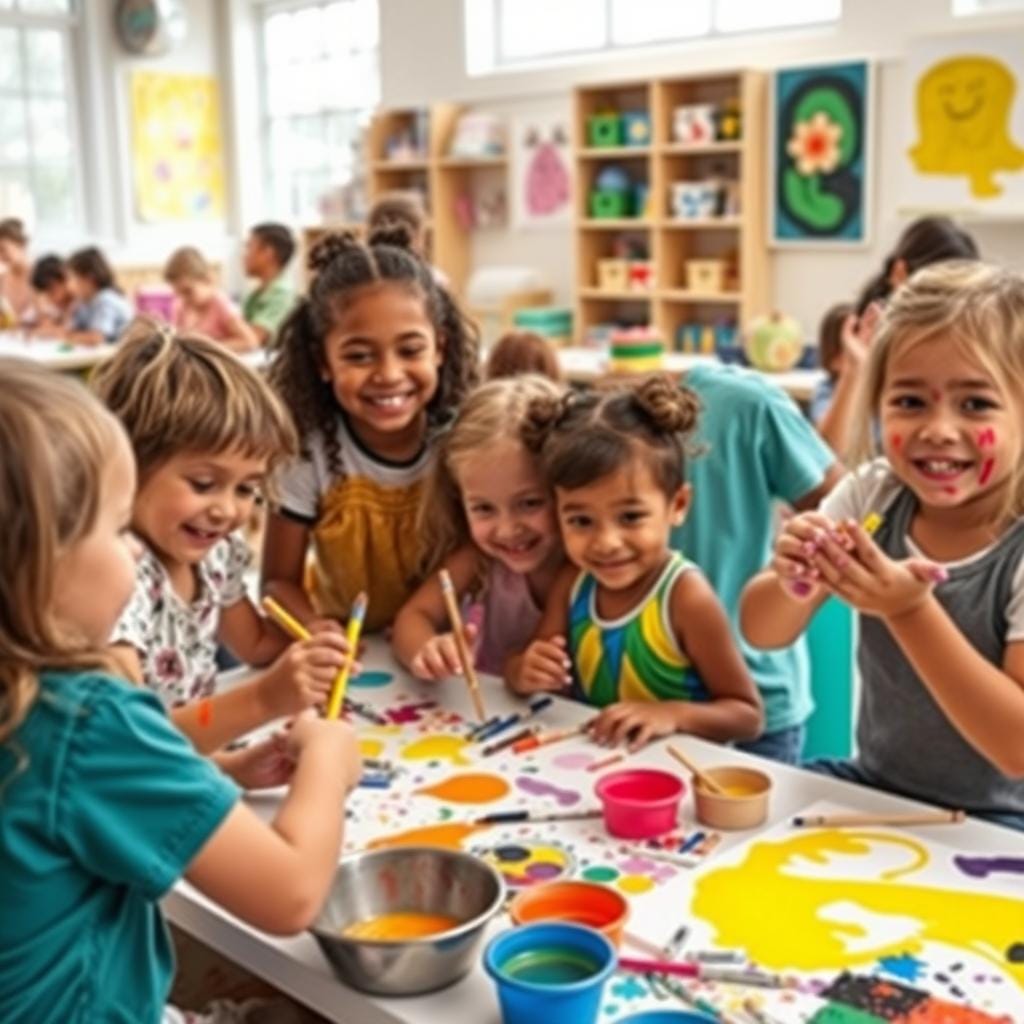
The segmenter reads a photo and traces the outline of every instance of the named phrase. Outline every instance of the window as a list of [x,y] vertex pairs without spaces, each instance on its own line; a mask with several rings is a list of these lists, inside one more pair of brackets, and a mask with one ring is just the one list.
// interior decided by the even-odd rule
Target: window
[[1024,0],[952,0],[952,13],[956,16],[968,16],[977,14],[1000,13],[1011,11],[1019,11],[1024,9]]
[[379,101],[380,85],[378,50],[379,17],[377,0],[334,0],[330,2],[269,4],[263,9],[262,38],[264,97],[264,132],[269,206],[277,217],[288,221],[312,223],[322,219],[321,209],[332,192],[350,183],[362,159],[358,150],[370,113]]
[[841,11],[841,0],[713,0],[512,0],[464,0],[465,5],[468,72],[476,74],[523,64],[720,35],[838,21]]
[[7,212],[19,213],[43,230],[78,225],[80,208],[74,141],[77,126],[70,98],[73,94],[72,37],[76,27],[72,0],[0,0],[0,202]]

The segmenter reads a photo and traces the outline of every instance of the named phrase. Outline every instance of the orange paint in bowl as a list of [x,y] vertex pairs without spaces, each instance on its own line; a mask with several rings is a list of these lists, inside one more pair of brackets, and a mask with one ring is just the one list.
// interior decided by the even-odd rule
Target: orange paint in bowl
[[509,905],[510,916],[517,925],[549,920],[565,921],[588,926],[603,933],[616,947],[620,944],[629,912],[629,905],[624,897],[608,887],[594,883],[575,881],[556,881],[535,886],[521,891]]
[[367,940],[400,942],[432,936],[458,927],[461,922],[455,918],[447,915],[408,911],[382,914],[347,925],[342,930],[341,934],[346,938]]

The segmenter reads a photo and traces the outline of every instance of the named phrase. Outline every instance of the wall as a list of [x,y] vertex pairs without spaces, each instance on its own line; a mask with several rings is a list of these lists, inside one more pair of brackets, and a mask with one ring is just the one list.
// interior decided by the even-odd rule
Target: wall
[[[633,58],[614,58],[471,78],[464,70],[463,0],[381,0],[383,103],[388,106],[418,105],[435,100],[459,100],[507,114],[540,108],[569,110],[571,88],[577,83],[745,66],[764,68],[842,58],[870,58],[880,62],[877,75],[873,229],[869,246],[849,252],[779,251],[770,256],[776,306],[796,316],[811,335],[826,305],[851,295],[876,268],[906,219],[896,207],[895,182],[898,154],[888,141],[896,137],[893,97],[901,94],[902,69],[900,60],[910,41],[925,34],[1024,29],[1024,14],[953,19],[950,0],[845,0],[842,22],[837,28],[759,34],[736,41],[698,42],[665,49],[652,48]],[[478,233],[473,254],[478,262],[526,263],[544,271],[564,300],[573,282],[573,246],[568,232],[517,232],[510,230]],[[988,257],[1024,268],[1024,235],[1016,224],[967,224]]]

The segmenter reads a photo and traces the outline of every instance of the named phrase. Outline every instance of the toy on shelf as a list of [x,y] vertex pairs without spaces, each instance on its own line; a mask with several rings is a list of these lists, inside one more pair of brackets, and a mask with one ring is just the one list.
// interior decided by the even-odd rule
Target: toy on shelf
[[736,345],[737,331],[735,320],[724,319],[711,324],[696,322],[686,322],[679,325],[676,332],[676,347],[678,351],[688,354],[716,354],[725,362],[744,362],[741,349]]
[[642,373],[660,370],[663,364],[665,347],[661,334],[651,325],[616,329],[611,335],[609,367],[613,373]]
[[738,99],[733,98],[719,104],[711,103],[701,103],[682,105],[674,109],[672,127],[674,142],[696,147],[716,142],[735,142],[741,138],[742,126],[741,108]]
[[740,102],[738,98],[731,98],[721,105],[716,107],[714,116],[716,141],[737,141],[741,138],[742,128],[742,118]]
[[645,111],[627,111],[621,115],[622,125],[622,135],[623,143],[627,146],[648,146],[651,141],[651,124],[649,114]]
[[704,258],[686,260],[685,264],[686,278],[686,286],[689,291],[704,294],[718,294],[725,291],[727,267],[726,261],[722,259],[713,259]]
[[721,171],[716,168],[716,173],[704,179],[672,182],[669,192],[669,205],[672,217],[685,220],[704,219],[738,215],[740,211],[739,200],[739,186],[737,181],[721,175]]
[[540,306],[521,309],[514,314],[514,324],[516,328],[532,331],[544,337],[553,345],[570,345],[573,334],[573,318],[572,311],[566,307],[548,306]]
[[638,186],[632,182],[625,169],[616,165],[603,167],[597,175],[589,199],[589,210],[592,217],[602,219],[610,219],[634,216],[637,209],[636,202]]
[[501,156],[505,153],[505,140],[504,125],[501,119],[494,114],[478,112],[470,112],[461,114],[457,121],[449,151],[449,156],[471,158],[481,158]]
[[611,292],[623,292],[628,291],[647,292],[654,288],[654,276],[653,263],[648,259],[628,259],[617,257],[598,259],[597,266],[597,284],[600,289]]
[[623,144],[623,123],[618,113],[614,111],[604,111],[587,117],[587,140],[590,147],[601,148],[617,147]]
[[426,161],[427,154],[428,113],[424,110],[416,113],[410,122],[403,124],[391,132],[384,141],[383,158],[392,163]]
[[795,366],[803,356],[804,345],[801,326],[794,318],[775,312],[769,315],[756,318],[749,324],[744,341],[744,349],[750,363],[759,370],[770,372],[782,372]]

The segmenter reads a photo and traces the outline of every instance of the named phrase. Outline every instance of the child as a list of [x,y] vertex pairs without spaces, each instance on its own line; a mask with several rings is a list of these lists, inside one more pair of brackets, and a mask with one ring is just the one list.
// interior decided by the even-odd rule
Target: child
[[75,303],[75,299],[70,287],[66,263],[58,256],[52,254],[40,258],[33,266],[31,276],[31,285],[41,298],[37,327],[44,333],[49,331],[64,332],[70,327],[72,311]]
[[[859,611],[861,692],[857,760],[825,765],[840,777],[1024,826],[1024,643],[1024,444],[1020,382],[1024,377],[1024,282],[1019,276],[977,263],[956,262],[920,271],[894,295],[870,354],[861,409],[861,447],[871,449],[871,420],[879,418],[882,456],[845,478],[816,513],[794,516],[780,534],[772,567],[749,583],[742,601],[742,625],[748,640],[759,646],[780,645],[801,632],[826,594],[835,593]],[[860,524],[869,516],[883,518],[872,539]]]
[[[410,236],[409,249],[425,263],[428,259],[428,220],[422,194],[413,190],[396,190],[382,195],[374,202],[367,217],[366,231],[368,236],[396,226],[404,227]],[[440,287],[447,288],[449,283],[444,271],[428,264],[435,281]]]
[[[525,449],[519,435],[531,401],[557,399],[560,390],[544,377],[530,375],[483,384],[468,397],[451,429],[444,435],[435,454],[420,507],[417,531],[425,555],[422,585],[397,615],[392,643],[398,659],[418,678],[439,679],[462,671],[435,571],[446,567],[458,594],[479,598],[483,609],[482,636],[474,657],[479,670],[503,676],[507,656],[524,651],[539,622],[545,598],[564,559],[551,495],[539,475],[533,455]],[[466,625],[473,640],[478,627]]]
[[192,247],[183,247],[174,252],[165,266],[164,277],[178,295],[173,324],[179,331],[205,336],[221,343],[234,352],[246,352],[258,347],[257,337],[250,326],[241,318],[229,298],[214,285],[212,269],[199,251]]
[[843,323],[840,334],[843,354],[834,382],[828,388],[828,397],[816,396],[817,414],[813,419],[823,439],[840,455],[845,455],[853,438],[853,416],[856,405],[857,385],[884,305],[896,289],[918,270],[943,261],[980,258],[972,237],[947,217],[929,216],[914,221],[903,231],[878,274],[866,283],[855,305],[854,316]]
[[0,422],[5,439],[0,511],[4,527],[0,550],[0,780],[3,804],[0,852],[0,1000],[7,1022],[85,1020],[159,1022],[173,973],[173,954],[157,901],[183,876],[211,900],[258,929],[281,934],[302,931],[318,913],[336,871],[347,793],[360,776],[355,736],[345,723],[303,717],[284,736],[268,784],[291,783],[289,792],[270,826],[239,800],[237,789],[170,724],[153,694],[122,681],[104,651],[107,637],[134,585],[134,545],[128,532],[135,476],[131,450],[118,423],[74,380],[10,358],[0,361]]
[[[110,639],[127,673],[156,692],[176,722],[202,751],[211,751],[265,721],[301,710],[325,696],[347,650],[344,639],[334,634],[287,646],[284,636],[258,613],[246,594],[243,577],[252,556],[238,530],[247,521],[269,472],[296,445],[290,419],[267,384],[223,348],[205,339],[173,335],[151,322],[142,321],[123,339],[118,353],[97,370],[93,386],[124,425],[135,453],[140,482],[131,524],[142,545],[134,592],[117,622]],[[218,641],[252,665],[274,664],[252,681],[214,698]],[[243,751],[222,755],[221,766],[237,775],[246,771],[250,755]]]
[[118,288],[112,269],[101,251],[94,247],[87,247],[72,254],[68,261],[69,285],[76,303],[71,315],[71,328],[66,337],[72,344],[97,345],[115,342],[133,317],[131,305]]
[[561,371],[554,348],[543,336],[531,331],[513,331],[505,334],[494,345],[489,354],[485,374],[487,381],[527,373],[541,374],[556,382],[562,381]]
[[575,669],[575,689],[589,702],[605,709],[591,727],[596,739],[616,744],[628,738],[634,750],[652,738],[683,731],[718,740],[754,738],[763,725],[761,702],[730,633],[729,622],[711,588],[695,566],[669,547],[670,530],[685,517],[691,490],[683,483],[685,439],[695,426],[699,405],[693,394],[656,375],[631,388],[535,402],[525,438],[538,449],[545,478],[554,489],[565,551],[571,563],[555,579],[536,638],[521,658],[509,660],[509,683],[517,693],[562,689],[570,683],[569,666]]
[[243,304],[243,317],[256,336],[259,345],[265,345],[275,337],[279,327],[295,302],[295,293],[284,280],[283,275],[295,252],[295,242],[292,233],[285,225],[267,222],[255,225],[249,232],[244,251],[244,268],[246,275],[259,281],[257,288],[248,295]]
[[[319,615],[346,619],[353,599],[362,590],[370,596],[365,628],[373,631],[391,623],[411,592],[417,559],[416,515],[432,439],[440,425],[446,425],[477,378],[476,334],[422,262],[411,252],[408,231],[397,228],[373,235],[365,245],[348,233],[325,237],[312,251],[310,265],[315,274],[307,298],[300,301],[282,327],[271,378],[297,422],[303,456],[284,469],[279,479],[280,505],[270,516],[264,545],[263,587],[304,621]],[[303,587],[307,553],[311,540],[315,553],[311,598]]]
[[844,349],[844,330],[856,325],[852,304],[843,302],[833,305],[822,318],[818,332],[818,363],[828,376],[818,384],[810,400],[808,412],[812,422],[816,424],[822,419],[831,404],[836,383],[847,359]]
[[30,264],[27,251],[28,239],[23,223],[19,218],[8,217],[0,220],[0,304],[8,321],[4,326],[13,327],[30,327],[35,325],[37,318],[36,297],[30,282]]

